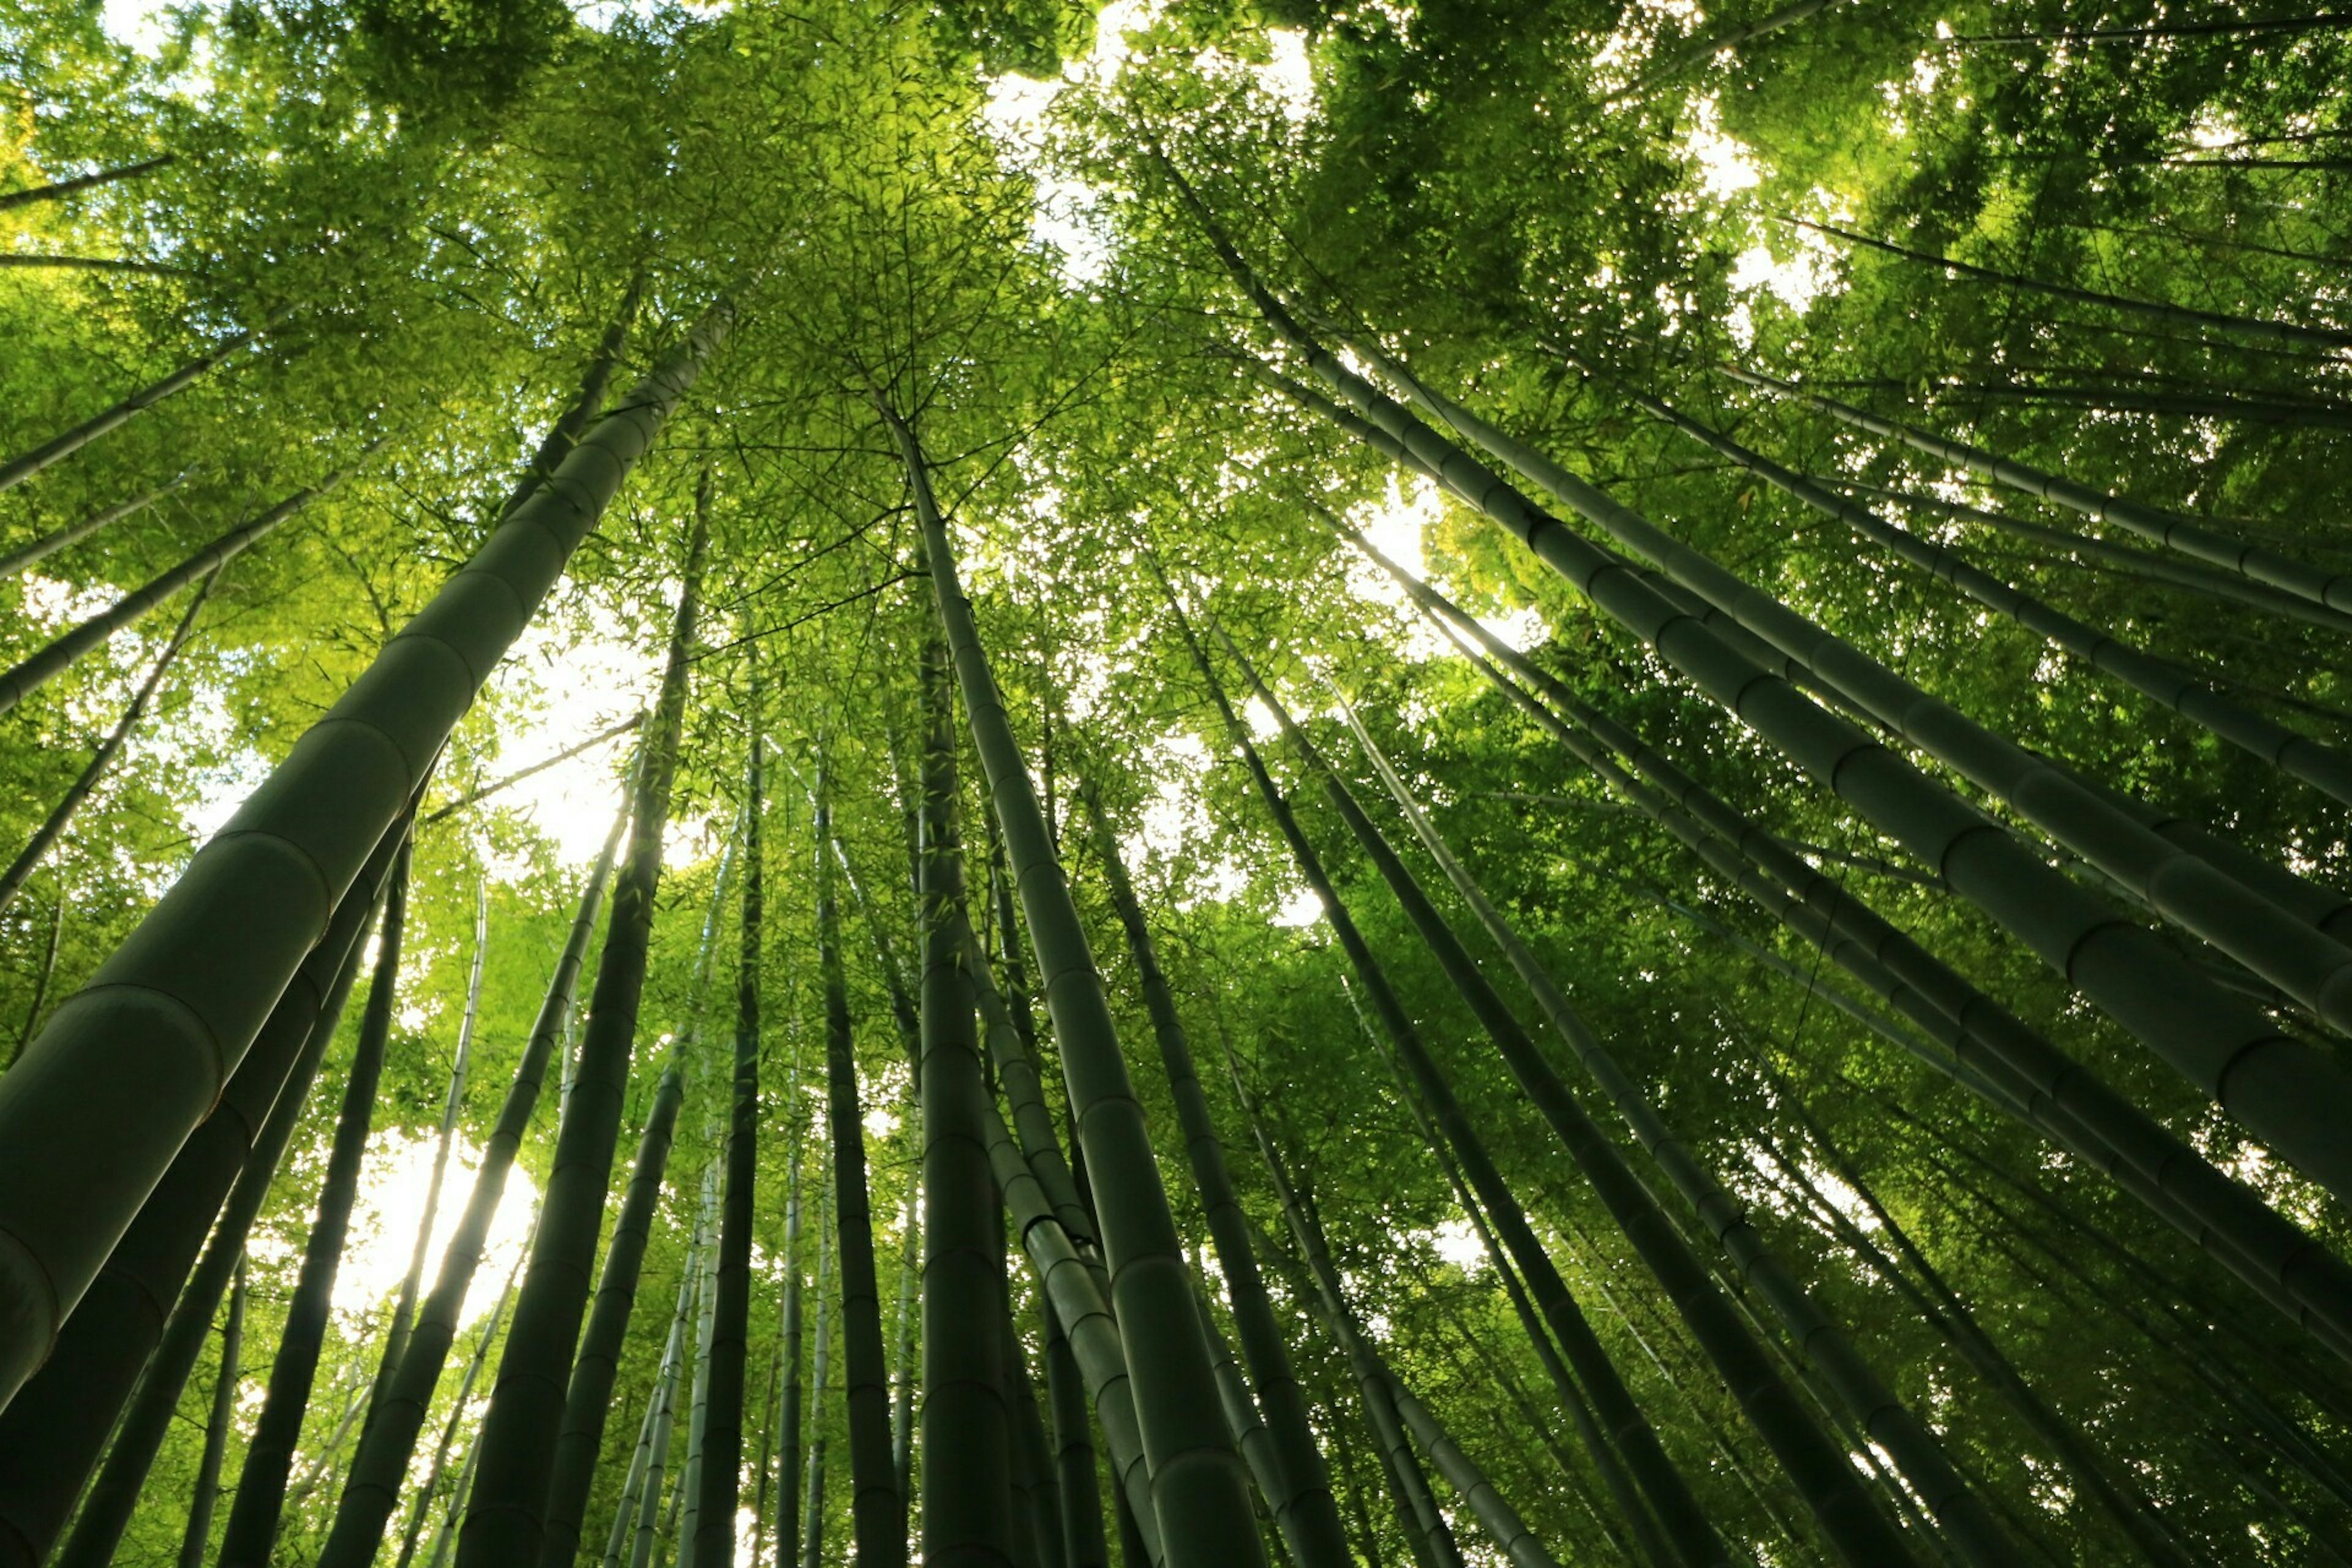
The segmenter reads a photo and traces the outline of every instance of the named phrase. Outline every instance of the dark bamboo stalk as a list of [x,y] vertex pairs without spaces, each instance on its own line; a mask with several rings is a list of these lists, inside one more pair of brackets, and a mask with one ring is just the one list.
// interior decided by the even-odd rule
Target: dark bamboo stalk
[[[634,1047],[687,694],[708,541],[708,507],[698,504],[660,694],[636,783],[627,854],[618,878],[572,1089],[565,1101],[539,1229],[478,1443],[481,1458],[457,1549],[457,1568],[507,1568],[537,1559],[543,1547],[545,1518],[569,1378],[584,1310]],[[593,445],[593,437],[565,461],[566,468]],[[512,515],[528,516],[535,500]]]
[[204,1443],[178,1559],[179,1568],[202,1568],[209,1552],[211,1521],[217,1499],[226,1445],[234,1418],[239,1376],[243,1321],[247,1291],[246,1264],[240,1258],[222,1331],[222,1345],[213,1402],[205,1430]]
[[330,1152],[324,1181],[270,1374],[266,1400],[249,1442],[218,1555],[222,1568],[268,1568],[287,1497],[289,1479],[327,1329],[331,1297],[361,1173],[392,1026],[401,959],[411,849],[404,842],[394,873],[377,958]]

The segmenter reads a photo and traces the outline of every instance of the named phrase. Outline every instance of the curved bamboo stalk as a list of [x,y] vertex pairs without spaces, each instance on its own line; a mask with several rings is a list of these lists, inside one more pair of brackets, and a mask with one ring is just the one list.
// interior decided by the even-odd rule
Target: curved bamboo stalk
[[2204,678],[2066,614],[1969,563],[1954,552],[1917,537],[1858,503],[1841,498],[1647,395],[1623,389],[1633,404],[1775,487],[1848,526],[1852,531],[2126,686],[2231,743],[2343,804],[2352,805],[2352,756],[2241,706],[2207,684]]
[[2352,578],[2231,538],[2185,515],[2115,496],[1963,442],[1877,416],[1801,386],[1734,367],[1719,366],[1717,372],[1739,384],[1796,400],[1853,426],[1935,457],[2007,487],[2066,508],[2269,586],[2338,611],[2352,611]]

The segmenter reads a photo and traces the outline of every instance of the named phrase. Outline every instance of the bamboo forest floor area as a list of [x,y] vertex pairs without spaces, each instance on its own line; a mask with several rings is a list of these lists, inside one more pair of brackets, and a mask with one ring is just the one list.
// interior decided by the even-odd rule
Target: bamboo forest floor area
[[5,0],[0,40],[0,1568],[2231,1568],[2352,1563],[2352,16],[2146,0]]

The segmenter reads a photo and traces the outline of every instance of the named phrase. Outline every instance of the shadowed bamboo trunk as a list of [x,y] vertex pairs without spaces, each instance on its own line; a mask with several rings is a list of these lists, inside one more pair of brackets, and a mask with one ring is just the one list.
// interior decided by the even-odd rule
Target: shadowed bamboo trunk
[[412,849],[404,843],[394,873],[375,965],[327,1163],[326,1173],[268,1382],[268,1394],[248,1445],[218,1556],[222,1568],[268,1568],[287,1498],[288,1483],[327,1329],[331,1298],[358,1187],[395,1008]]
[[87,190],[134,178],[175,163],[174,155],[166,153],[28,188],[0,194],[0,211],[52,201]]
[[749,711],[751,725],[742,855],[743,873],[730,1127],[728,1131],[710,1349],[710,1373],[693,1553],[694,1568],[733,1568],[749,1336],[751,1264],[758,1153],[763,870],[761,825],[765,807],[761,690],[755,668]]
[[[213,1210],[195,1198],[179,1229],[193,1235],[204,1249],[156,1335],[132,1313],[163,1310],[153,1286],[104,1273],[85,1300],[85,1316],[0,1422],[0,1447],[22,1492],[0,1488],[11,1542],[29,1537],[37,1543],[7,1560],[33,1563],[57,1528],[107,1434],[102,1416],[116,1379],[138,1379],[73,1532],[55,1559],[59,1568],[104,1568],[112,1559],[207,1336],[218,1304],[244,1258],[247,1239],[302,1115],[316,1075],[361,971],[378,888],[394,856],[388,844],[355,890],[323,948],[341,953],[313,1024],[306,1020],[281,1084],[232,1180],[208,1243],[202,1240]],[[218,1119],[252,1113],[253,1083],[234,1080]],[[143,1250],[136,1229],[118,1252],[118,1262]],[[266,1044],[258,1041],[247,1061],[258,1071]],[[154,1350],[142,1375],[137,1365],[149,1343]],[[25,1498],[37,1500],[41,1513],[26,1510]]]
[[1089,1430],[1087,1389],[1060,1316],[1043,1289],[1035,1292],[1042,1321],[1047,1395],[1052,1415],[1052,1432],[1064,1559],[1069,1568],[1108,1568],[1108,1544],[1104,1528],[1096,1458]]
[[1531,1226],[1404,1008],[1232,707],[1171,591],[1169,604],[1232,744],[1243,760],[1260,797],[1370,1000],[1374,1016],[1408,1068],[1430,1115],[1451,1144],[1462,1169],[1518,1268],[1601,1421],[1674,1548],[1692,1566],[1729,1563],[1714,1526],[1659,1441]]
[[212,1111],[282,997],[301,1010],[289,986],[372,852],[411,801],[443,742],[719,342],[730,315],[716,307],[564,459],[558,476],[499,524],[472,559],[402,631],[205,847],[81,993],[60,1006],[0,1084],[0,1228],[16,1240],[0,1264],[0,1402],[14,1398],[195,1128],[223,1120]]
[[[1884,1448],[1966,1560],[1991,1568],[2011,1561],[2014,1550],[1924,1424],[1916,1418],[1769,1249],[1738,1202],[1675,1136],[1644,1092],[1623,1069],[1429,821],[1352,709],[1340,698],[1341,711],[1408,826],[1498,947],[1557,1035],[1622,1116],[1629,1130],[1749,1285],[1853,1422]],[[1620,1162],[1619,1175],[1633,1180]]]
[[[1570,529],[1347,367],[1308,336],[1213,228],[1221,257],[1271,323],[1378,432],[1375,447],[1402,453],[1519,541],[1611,619],[1631,631],[1749,729],[1924,861],[2179,1072],[2324,1186],[2352,1194],[2352,1147],[2314,1107],[2352,1100],[2352,1078],[2251,1006],[2221,992],[2148,930],[2120,921],[2011,833],[1847,721],[1824,710],[1742,654],[1614,555]],[[2163,911],[2328,1017],[2352,1018],[2352,954],[2217,869],[2114,810],[2020,747],[1974,725],[1574,476],[1388,366],[1417,396],[1627,546],[1659,561],[1677,579],[1897,727]]]
[[[568,1020],[606,884],[627,819],[625,798],[583,888],[568,936],[496,1121],[485,1142],[481,1162],[403,1352],[379,1378],[366,1427],[318,1563],[320,1568],[364,1568],[373,1562],[410,1468],[415,1448],[460,1326],[463,1305],[486,1251],[488,1235]],[[477,956],[486,930],[477,920]]]
[[894,416],[888,418],[908,472],[941,623],[950,644],[971,730],[1042,968],[1055,978],[1046,994],[1082,1148],[1094,1186],[1119,1331],[1127,1352],[1152,1475],[1154,1505],[1170,1568],[1248,1568],[1265,1561],[1243,1467],[1215,1407],[1213,1377],[1196,1322],[1192,1283],[1102,984],[958,575],[947,524],[931,493],[926,462],[913,431]]
[[[570,1374],[585,1308],[635,1043],[692,655],[708,540],[708,509],[697,506],[662,685],[638,777],[626,857],[618,878],[574,1083],[563,1107],[553,1165],[542,1197],[543,1216],[516,1306],[514,1323],[478,1443],[481,1459],[456,1552],[458,1568],[508,1568],[538,1559]],[[565,460],[565,469],[594,444],[593,437]],[[527,518],[538,502],[536,496],[511,516]],[[560,494],[562,485],[551,482],[539,495]]]
[[92,417],[8,461],[0,464],[0,491],[14,487],[124,424],[147,408],[186,387],[236,353],[257,336],[255,330],[237,332],[205,353],[191,361]]
[[855,1041],[841,944],[833,857],[830,783],[821,770],[815,816],[818,954],[826,1017],[828,1111],[835,1194],[835,1241],[842,1303],[844,1380],[848,1425],[855,1559],[859,1568],[891,1568],[907,1561],[907,1511],[897,1484],[891,1430],[891,1403],[882,1330]]
[[111,764],[139,723],[162,680],[188,641],[200,613],[218,578],[217,569],[199,585],[172,636],[125,708],[118,722],[13,862],[0,875],[0,914],[4,914]]
[[[911,1509],[914,1494],[912,1487],[915,1373],[913,1359],[914,1297],[921,1259],[919,1194],[910,1192],[902,1208],[902,1235],[894,1362],[894,1397],[892,1414],[893,1471],[904,1511]],[[919,1116],[919,1108],[910,1108],[910,1115]]]
[[[1884,1037],[2100,1168],[2291,1318],[2341,1354],[2352,1356],[2352,1270],[2252,1192],[2228,1177],[1853,896],[1766,835],[1664,757],[1498,641],[1435,591],[1416,584],[1413,596],[1434,615],[1441,612],[1560,706],[1548,707],[1465,647],[1475,665],[1550,734],[1733,884],[1822,950],[1953,1055],[1921,1049],[1918,1038],[1900,1031]],[[1632,760],[1654,790],[1614,764],[1611,751]],[[1356,544],[1402,581],[1411,581],[1359,537]]]
[[1019,1544],[1018,1558],[1040,1568],[1066,1568],[1060,1531],[1058,1478],[1054,1469],[1044,1423],[1024,1350],[1014,1329],[1007,1279],[1002,1293],[1005,1335],[1003,1355],[1014,1442],[1013,1459],[1018,1510],[1016,1528]]
[[205,1431],[204,1443],[178,1559],[179,1568],[202,1568],[208,1553],[211,1521],[217,1499],[225,1450],[236,1404],[244,1315],[247,1291],[246,1265],[240,1258],[222,1331],[222,1346],[213,1403]]
[[102,509],[89,517],[49,532],[0,555],[0,575],[16,575],[117,521],[138,513],[186,483],[194,475],[194,470],[184,470],[160,486]]
[[[512,1299],[527,1249],[519,1252],[489,1316],[478,1335],[423,1481],[416,1492],[394,1568],[407,1568],[417,1550],[424,1524],[431,1510],[468,1406]],[[358,1461],[355,1458],[353,1485],[357,1482]]]
[[965,882],[956,805],[959,795],[949,647],[937,636],[926,636],[919,658],[925,735],[921,761],[921,1058],[917,1077],[922,1104],[924,1229],[920,1427],[922,1560],[943,1568],[1010,1568],[1014,1561],[1009,1416],[1001,1390],[1003,1333],[993,1261],[1002,1247],[982,1110],[989,1108],[976,1034],[974,990],[958,924]]
[[102,611],[87,617],[0,675],[0,714],[13,710],[30,694],[126,627],[135,624],[184,588],[207,577],[268,536],[321,496],[336,489],[389,440],[388,435],[370,442],[354,461],[331,472],[314,485],[297,489],[273,506],[210,542]]
[[983,1126],[991,1165],[1038,1291],[1064,1328],[1070,1353],[1102,1431],[1117,1498],[1123,1500],[1121,1534],[1129,1542],[1123,1557],[1136,1568],[1157,1567],[1165,1557],[1150,1500],[1150,1485],[1129,1366],[1094,1260],[1081,1255],[1064,1228],[1014,1140],[981,1088],[975,1112]]
[[1273,1447],[1276,1483],[1266,1499],[1299,1568],[1343,1568],[1348,1560],[1346,1539],[1328,1473],[1308,1421],[1306,1402],[1251,1246],[1247,1227],[1174,998],[1159,963],[1150,930],[1091,779],[1082,778],[1077,790],[1092,824],[1096,856],[1129,950],[1152,1026],[1245,1360]]

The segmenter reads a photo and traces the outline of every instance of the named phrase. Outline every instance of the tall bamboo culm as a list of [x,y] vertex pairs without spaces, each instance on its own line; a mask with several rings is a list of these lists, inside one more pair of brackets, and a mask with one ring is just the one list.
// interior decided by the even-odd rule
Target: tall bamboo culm
[[474,557],[404,629],[212,839],[82,992],[58,1007],[0,1085],[0,1228],[14,1240],[0,1259],[0,1402],[15,1397],[194,1129],[205,1121],[368,858],[415,793],[441,745],[727,331],[730,310],[716,307],[566,456],[552,479],[501,521]]

